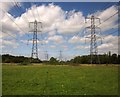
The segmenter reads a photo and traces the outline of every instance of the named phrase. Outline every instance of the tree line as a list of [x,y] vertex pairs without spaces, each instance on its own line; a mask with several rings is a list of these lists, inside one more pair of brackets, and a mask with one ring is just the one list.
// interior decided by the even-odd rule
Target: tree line
[[[110,55],[106,54],[102,54],[104,55],[93,56],[93,62],[91,63],[100,64],[98,63],[103,64],[120,64],[120,55],[114,54]],[[90,55],[87,55],[83,56],[77,56],[73,59],[72,59],[69,61],[67,61],[71,63],[82,64],[90,64],[91,62],[91,56]]]
[[39,63],[43,62],[39,59],[35,59],[30,57],[19,56],[15,56],[7,54],[3,55],[0,55],[1,60],[2,58],[2,63],[20,63],[24,65],[27,65],[29,63]]
[[[85,64],[90,64],[91,62],[91,57],[90,55],[78,56],[77,56],[70,60],[64,61],[60,61],[56,59],[58,58],[51,57],[50,60],[46,61],[44,61],[46,60],[42,61],[39,59],[35,59],[30,57],[18,56],[14,56],[7,54],[3,55],[0,55],[1,59],[2,59],[2,63],[19,63],[25,65],[32,63],[41,63],[57,65],[61,65],[65,64],[63,65],[67,64],[70,65]],[[98,64],[98,63],[103,64],[120,64],[120,55],[114,54],[116,53],[112,54],[111,53],[110,51],[108,54],[104,54],[96,56],[93,56],[93,63]]]

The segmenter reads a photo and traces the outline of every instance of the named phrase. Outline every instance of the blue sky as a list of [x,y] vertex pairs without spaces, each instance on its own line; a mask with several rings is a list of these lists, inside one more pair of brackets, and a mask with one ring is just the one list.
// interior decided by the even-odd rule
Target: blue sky
[[[38,42],[43,42],[42,44],[38,43],[39,54],[39,58],[41,59],[45,59],[45,51],[48,51],[49,57],[53,56],[57,58],[59,57],[59,51],[62,50],[63,52],[63,59],[69,59],[75,57],[73,56],[81,55],[85,55],[89,54],[89,39],[84,38],[85,34],[83,34],[83,31],[86,26],[81,27],[84,25],[85,17],[89,16],[89,15],[93,14],[100,18],[102,22],[106,19],[113,15],[117,10],[116,6],[114,6],[118,3],[114,2],[106,2],[102,3],[98,2],[95,3],[91,2],[85,3],[87,2],[70,2],[72,3],[66,2],[57,2],[51,3],[43,2],[45,3],[40,2],[34,3],[27,2],[23,3],[24,2],[20,3],[17,3],[18,7],[12,3],[10,4],[3,4],[3,10],[6,10],[6,12],[2,18],[3,29],[2,33],[3,33],[3,45],[2,49],[3,49],[2,53],[7,53],[15,55],[18,55],[31,56],[31,50],[32,46],[31,41],[28,42],[29,39],[32,39],[32,33],[30,33],[28,28],[26,28],[28,24],[26,21],[28,20],[32,23],[35,19],[41,19],[43,23],[43,29],[42,34],[38,32],[38,37],[40,41]],[[100,49],[99,53],[106,53],[110,51],[113,53],[117,53],[117,48],[115,48],[115,50],[108,49],[113,46],[116,47],[117,44],[115,40],[114,40],[117,36],[117,32],[113,33],[109,36],[108,34],[117,30],[117,18],[116,20],[117,15],[107,21],[103,24],[100,25],[102,32],[102,38],[106,38],[104,39],[103,40],[104,44],[100,44],[100,41],[97,42],[102,46],[99,47]],[[15,35],[16,39],[8,35],[4,35],[5,33],[9,33],[13,36]],[[10,17],[5,15],[7,12],[13,20],[14,21],[10,21]],[[8,20],[8,24],[4,21]],[[19,28],[14,24],[16,23],[19,27]],[[87,26],[90,25],[89,21],[87,25]],[[87,41],[85,45],[85,40]],[[33,9],[30,8],[33,7]],[[64,18],[67,17],[69,18]]]
[[15,15],[17,17],[18,16],[26,11],[26,8],[30,8],[31,6],[35,4],[35,5],[39,6],[44,4],[47,5],[51,3],[55,3],[53,4],[60,6],[63,10],[68,11],[72,10],[81,11],[83,12],[84,16],[88,16],[87,15],[95,12],[99,10],[104,10],[109,7],[113,5],[115,5],[118,3],[116,2],[86,2],[88,3],[84,2],[78,2],[80,3],[76,2],[43,2],[45,3],[39,2],[31,2],[33,3],[29,2],[22,2],[22,6],[25,6],[21,8],[21,13],[20,10],[18,14],[18,10],[15,10],[16,6],[12,8],[11,8],[9,12],[13,15]]

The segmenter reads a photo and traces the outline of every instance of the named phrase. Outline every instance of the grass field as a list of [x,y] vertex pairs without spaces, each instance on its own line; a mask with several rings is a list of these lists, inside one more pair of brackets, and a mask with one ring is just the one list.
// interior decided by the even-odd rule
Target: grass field
[[3,81],[2,86],[3,84],[2,90],[3,88],[3,95],[113,95],[117,94],[118,84],[118,68],[116,67],[110,66],[106,67],[108,66],[52,66],[48,65],[26,66],[17,66],[11,65],[13,66],[8,65],[4,65],[6,66],[3,66],[3,80],[2,78]]

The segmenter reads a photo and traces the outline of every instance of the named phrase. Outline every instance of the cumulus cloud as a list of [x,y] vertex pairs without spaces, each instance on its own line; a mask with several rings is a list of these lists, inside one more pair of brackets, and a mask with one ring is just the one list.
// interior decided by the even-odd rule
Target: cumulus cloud
[[7,46],[14,48],[16,48],[20,45],[15,41],[17,40],[7,40],[3,39],[5,40],[0,39],[0,41],[2,44],[2,48],[6,47]]
[[59,33],[64,33],[62,34],[67,33],[75,33],[80,31],[83,26],[84,25],[80,25],[84,23],[84,17],[82,13],[83,12],[79,12],[72,11],[68,12],[67,16],[68,15],[67,17],[69,17],[62,22],[58,23],[57,24],[57,28]]
[[[3,19],[2,17],[2,24],[5,25],[6,25],[6,30],[8,26],[9,27],[12,29],[15,29],[17,31],[19,30],[21,32],[20,30],[23,29],[23,34],[25,34],[24,32],[30,31],[29,30],[28,23],[25,22],[27,21],[23,20],[27,17],[27,20],[30,22],[34,22],[36,18],[37,21],[41,21],[43,23],[42,25],[43,27],[42,32],[47,32],[57,29],[57,32],[60,33],[74,33],[79,32],[82,27],[81,23],[85,22],[84,21],[84,18],[82,12],[75,12],[74,10],[72,11],[67,12],[61,9],[62,8],[56,5],[50,4],[47,6],[43,5],[41,6],[37,6],[33,5],[31,8],[27,9],[28,10],[19,17],[15,18],[9,14],[7,13],[6,13],[8,16],[5,15]],[[15,24],[16,23],[17,24],[18,24],[21,29],[18,29]],[[5,24],[6,20],[9,21],[11,22],[7,24]],[[12,24],[10,27],[9,24]],[[12,18],[13,21],[11,21]],[[13,22],[14,21],[15,22],[14,24]],[[8,18],[10,17],[11,19]]]
[[103,38],[103,42],[108,43],[109,42],[110,43],[111,42],[115,44],[119,43],[118,42],[118,36],[109,35]]
[[[118,15],[117,14],[115,16],[112,17],[111,16],[118,12],[118,8],[117,8],[118,6],[111,6],[111,7],[109,7],[108,9],[101,11],[96,12],[95,15],[96,17],[99,17],[101,21],[101,24],[99,26],[102,29],[102,31],[107,31],[107,30],[110,30],[111,28],[117,28],[118,27],[118,24],[116,23],[118,21]],[[97,21],[96,25],[98,25],[99,24],[98,21]],[[108,19],[109,17],[111,17],[111,19]],[[108,19],[107,21],[104,20]],[[105,21],[105,22],[104,21]]]
[[[14,19],[15,18],[8,13],[6,13],[4,17],[1,21],[2,25],[2,32],[5,33],[18,34],[15,32],[19,32],[19,27],[18,29],[14,23],[13,24]],[[13,20],[11,20],[12,18]],[[11,19],[10,20],[10,18],[11,18]]]
[[[22,33],[24,34],[29,31],[29,27],[28,23],[26,23],[25,19],[29,21],[30,22],[34,22],[35,20],[39,21],[43,23],[42,26],[43,26],[42,31],[43,32],[49,32],[57,30],[57,32],[62,34],[67,33],[75,33],[80,32],[83,28],[84,23],[85,19],[82,12],[75,12],[75,10],[69,11],[65,11],[59,6],[52,4],[48,4],[50,5],[43,5],[39,6],[33,5],[31,8],[27,9],[25,13],[24,13],[20,16],[16,18],[7,13],[14,21],[17,24],[23,29]],[[95,13],[94,13],[97,18],[98,16],[101,20],[102,23],[106,18],[107,18],[114,14],[117,10],[116,6],[113,6],[103,11],[99,11]],[[103,24],[99,26],[103,29],[101,30],[104,31],[110,29],[111,27],[115,27],[115,23],[117,19],[117,15]],[[16,29],[17,32],[19,30],[21,33],[20,29],[18,29],[14,23],[12,23],[9,18],[5,15],[5,16],[2,20],[3,25],[4,25],[11,27],[11,29]],[[9,21],[11,23],[5,24],[6,20]],[[87,25],[90,25],[89,21]],[[8,25],[13,24],[10,26]],[[97,21],[96,25],[98,23]],[[26,32],[23,32],[24,31]]]
[[0,2],[0,6],[1,4],[0,9],[7,11],[12,7],[12,3],[10,2]]
[[106,36],[103,41],[103,42],[104,43],[99,46],[98,47],[99,52],[102,53],[107,53],[105,52],[111,51],[113,53],[118,53],[118,36],[108,35],[110,36]]
[[56,43],[63,43],[63,37],[59,35],[56,35],[48,37],[48,41],[52,41]]
[[89,46],[85,46],[79,45],[81,46],[77,46],[73,49],[89,49],[90,47]]
[[[37,40],[37,43],[40,44],[47,44],[48,42],[48,40]],[[26,44],[30,44],[28,43],[32,44],[34,42],[31,40],[19,40],[22,42]]]
[[[43,27],[42,31],[44,32],[48,32],[55,29],[57,21],[58,22],[59,22],[64,19],[64,12],[61,8],[61,7],[51,4],[50,4],[47,6],[44,5],[38,6],[33,5],[31,8],[27,9],[27,11],[21,15],[22,16],[16,18],[16,20],[19,24],[19,22],[23,23],[25,21],[22,21],[24,17],[27,17],[29,22],[34,22],[36,18],[36,20],[42,22],[42,27]],[[25,28],[28,29],[28,27],[24,27],[25,30]]]
[[68,46],[64,45],[61,47],[65,50],[68,50]]
[[55,29],[54,31],[50,31],[49,34],[49,36],[52,36],[56,34],[56,33]]
[[[118,38],[120,37],[117,36],[109,35],[105,37],[104,37],[102,41],[103,43],[102,44],[98,44],[99,42],[100,41],[97,42],[99,54],[100,52],[102,54],[107,52],[110,51],[113,53],[118,53]],[[69,43],[81,43],[79,42],[83,43],[84,42],[85,44],[85,38],[81,38],[77,36],[72,37],[69,41]],[[89,49],[90,47],[90,42],[89,45],[86,46],[84,45],[85,46],[81,45],[74,47],[74,49],[79,49],[77,50],[82,49]],[[88,39],[87,42],[89,42]]]
[[84,37],[74,36],[67,41],[70,43],[85,43],[85,38]]
[[22,3],[20,2],[14,3],[16,2],[0,2],[0,13],[1,11],[0,15],[0,19],[2,19],[7,12],[13,7],[17,5],[18,6],[22,6]]
[[0,33],[0,39],[2,39],[9,36],[8,34],[4,33],[3,34],[0,30],[1,35]]
[[[46,44],[50,42],[59,43],[61,44],[62,43],[66,41],[63,36],[64,35],[56,35],[59,34],[70,34],[72,33],[73,35],[78,32],[80,32],[87,26],[90,26],[90,22],[87,23],[86,26],[84,24],[85,18],[83,15],[83,13],[81,11],[75,12],[75,10],[68,11],[64,11],[60,6],[52,4],[38,6],[34,5],[30,8],[25,10],[27,11],[26,12],[21,14],[20,16],[15,18],[10,14],[7,11],[11,8],[11,4],[7,4],[6,2],[6,5],[3,5],[2,9],[6,10],[6,14],[5,12],[0,22],[2,23],[2,28],[1,32],[3,32],[4,34],[0,36],[1,38],[4,37],[9,37],[4,32],[9,33],[13,35],[25,35],[30,30],[29,25],[30,24],[25,21],[34,22],[36,18],[36,20],[42,22],[42,31],[44,34],[48,34],[44,40],[37,42]],[[95,16],[100,18],[102,24],[99,25],[103,32],[111,29],[117,27],[117,23],[116,22],[118,19],[117,15],[116,15],[110,19],[105,22],[104,21],[109,17],[117,12],[117,7],[115,6],[113,6],[105,10],[94,13]],[[104,39],[104,45],[103,43],[100,47],[99,45],[99,49],[108,49],[113,46],[116,46],[117,44],[116,40],[115,42],[116,37],[111,35]],[[68,38],[68,43],[85,43],[85,39],[84,37],[78,36],[72,36],[69,40]],[[83,49],[88,47],[84,47],[80,46],[75,48],[79,49]],[[23,40],[22,41],[26,43],[28,41]],[[98,25],[98,21],[96,21],[96,25]],[[67,50],[67,46],[62,48],[66,48]],[[9,43],[5,42],[7,43],[5,44],[11,44]],[[39,31],[38,34],[41,34]],[[86,39],[87,42],[89,40],[87,39]],[[87,15],[90,16],[92,15]],[[102,23],[103,22],[105,23]]]
[[52,46],[48,46],[53,49],[57,47],[54,45],[50,45]]

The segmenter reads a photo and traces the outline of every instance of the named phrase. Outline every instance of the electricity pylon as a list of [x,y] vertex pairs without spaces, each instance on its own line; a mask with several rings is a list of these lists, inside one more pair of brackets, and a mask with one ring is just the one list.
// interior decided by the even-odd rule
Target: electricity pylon
[[101,30],[100,28],[95,25],[95,20],[99,20],[99,25],[100,23],[100,18],[98,18],[93,15],[91,17],[87,17],[85,20],[86,22],[87,19],[91,20],[91,26],[85,27],[88,29],[90,29],[91,35],[90,33],[90,37],[86,37],[91,39],[90,48],[90,55],[91,59],[90,60],[91,64],[96,63],[100,63],[99,57],[98,54],[98,50],[97,46],[98,48],[97,43],[97,39],[100,38],[102,38],[97,36],[98,35],[98,31],[97,33],[96,29],[100,29]]
[[[35,22],[29,22],[29,27],[32,29],[28,32],[33,32],[32,46],[31,58],[37,58],[38,60],[38,49],[37,44],[38,40],[37,35],[38,32],[41,32],[42,24],[42,22],[37,22],[37,20],[33,21]],[[40,30],[39,28],[40,26]]]
[[45,58],[47,62],[49,58],[49,57],[48,53],[49,52],[45,51]]
[[62,56],[63,58],[62,53],[62,51],[60,49],[59,53],[60,51],[59,56],[59,61],[62,61]]

